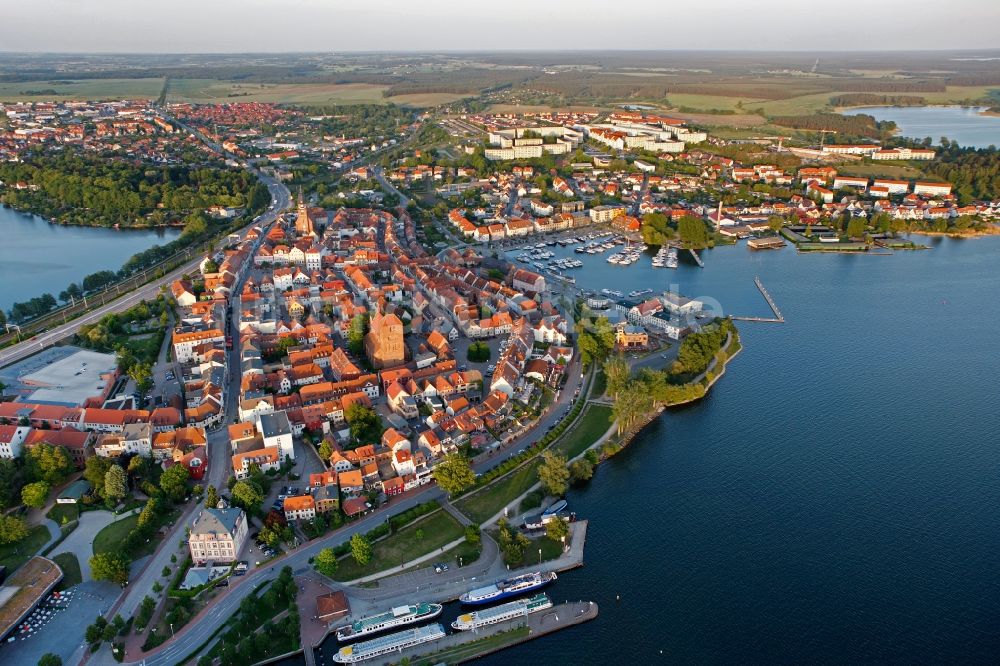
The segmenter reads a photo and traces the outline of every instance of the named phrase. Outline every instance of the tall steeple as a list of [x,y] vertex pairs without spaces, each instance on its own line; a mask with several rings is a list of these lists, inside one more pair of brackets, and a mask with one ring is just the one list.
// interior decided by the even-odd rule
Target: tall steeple
[[313,223],[309,214],[309,211],[304,199],[301,186],[299,187],[297,214],[295,225],[297,233],[301,236],[315,235]]

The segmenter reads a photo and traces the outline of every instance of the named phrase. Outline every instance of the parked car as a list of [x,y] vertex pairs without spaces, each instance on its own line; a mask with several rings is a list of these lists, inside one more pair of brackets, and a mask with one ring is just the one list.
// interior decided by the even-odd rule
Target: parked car
[[436,573],[440,573],[448,571],[449,567],[447,563],[442,562],[434,564],[434,569]]

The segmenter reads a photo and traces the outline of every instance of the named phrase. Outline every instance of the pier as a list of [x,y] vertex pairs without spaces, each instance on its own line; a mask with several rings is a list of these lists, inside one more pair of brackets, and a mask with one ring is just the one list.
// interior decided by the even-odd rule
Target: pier
[[367,664],[387,666],[398,663],[403,658],[408,658],[412,664],[463,663],[596,618],[598,614],[598,606],[595,602],[581,601],[559,604],[546,611],[488,626],[475,631],[454,632],[439,640],[379,658],[367,660]]
[[730,316],[731,319],[742,321],[766,323],[784,323],[785,319],[773,298],[769,293],[758,276],[755,276],[754,282],[774,314],[774,317],[738,316]]
[[695,261],[699,266],[699,267],[704,268],[704,264],[697,253],[694,249],[689,249],[689,251]]

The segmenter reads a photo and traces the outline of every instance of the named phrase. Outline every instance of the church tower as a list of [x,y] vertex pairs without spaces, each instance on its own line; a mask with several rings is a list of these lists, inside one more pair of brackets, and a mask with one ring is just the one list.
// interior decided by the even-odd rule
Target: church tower
[[308,208],[304,200],[301,188],[300,187],[298,199],[297,215],[295,225],[297,233],[301,236],[315,236],[313,222],[310,216]]

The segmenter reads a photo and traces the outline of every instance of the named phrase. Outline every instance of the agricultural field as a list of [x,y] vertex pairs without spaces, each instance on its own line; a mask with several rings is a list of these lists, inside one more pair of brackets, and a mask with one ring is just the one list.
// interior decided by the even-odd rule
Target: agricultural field
[[702,110],[738,111],[742,108],[748,110],[757,108],[763,100],[759,98],[754,98],[737,96],[684,93],[668,93],[667,99],[671,105],[680,108],[688,108]]
[[0,82],[0,101],[9,102],[83,100],[155,99],[160,95],[163,84],[163,78],[140,78],[136,79],[110,79],[64,80],[17,82]]

